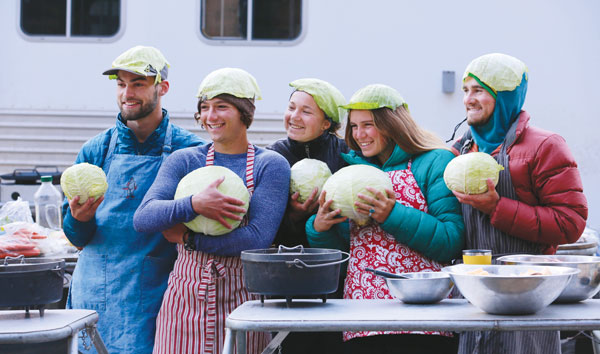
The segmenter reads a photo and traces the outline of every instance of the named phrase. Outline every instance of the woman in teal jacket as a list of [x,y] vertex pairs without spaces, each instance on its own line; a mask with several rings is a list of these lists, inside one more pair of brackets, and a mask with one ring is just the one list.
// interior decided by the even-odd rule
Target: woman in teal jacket
[[[344,289],[344,299],[389,299],[393,298],[382,279],[364,270],[368,267],[394,273],[429,271],[439,271],[444,264],[459,256],[464,243],[464,226],[459,203],[443,182],[443,173],[447,164],[454,156],[435,135],[419,127],[411,117],[405,102],[397,91],[385,85],[369,85],[355,93],[345,108],[350,110],[345,138],[352,151],[341,156],[350,164],[367,164],[378,168],[387,173],[394,188],[383,193],[369,188],[375,197],[359,194],[360,202],[356,202],[354,206],[357,211],[370,217],[370,222],[361,226],[340,216],[340,210],[330,210],[331,202],[324,191],[320,196],[320,206],[317,214],[309,219],[306,225],[307,236],[311,247],[349,249],[351,254]],[[428,331],[402,332],[365,331],[343,333],[347,353],[392,353],[402,349],[402,353],[420,353],[424,352],[451,353],[456,351],[455,341],[450,333]],[[351,235],[348,241],[348,227]]]

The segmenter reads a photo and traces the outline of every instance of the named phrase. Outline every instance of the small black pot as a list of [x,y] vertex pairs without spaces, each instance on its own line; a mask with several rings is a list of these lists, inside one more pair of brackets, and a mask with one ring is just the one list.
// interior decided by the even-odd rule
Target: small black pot
[[[315,295],[324,295],[333,293],[337,290],[341,263],[347,261],[349,257],[347,253],[332,249],[306,248],[299,246],[292,248],[281,246],[277,248],[241,251],[241,256],[245,285],[249,292],[261,295],[291,297]],[[346,255],[346,259],[342,259],[342,255]]]
[[5,307],[21,307],[40,306],[61,301],[63,294],[63,290],[65,261],[61,259],[33,258],[19,259],[7,259],[12,257],[6,257],[8,258],[0,261],[0,306]]

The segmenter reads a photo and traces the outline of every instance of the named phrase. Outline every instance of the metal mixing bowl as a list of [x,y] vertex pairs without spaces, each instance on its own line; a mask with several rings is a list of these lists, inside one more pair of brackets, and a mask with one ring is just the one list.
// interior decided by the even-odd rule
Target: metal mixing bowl
[[577,255],[509,255],[500,257],[497,260],[503,264],[515,265],[561,266],[579,269],[580,273],[572,278],[563,291],[555,301],[563,303],[575,302],[585,300],[595,295],[600,289],[600,257]]
[[410,279],[401,279],[384,277],[391,294],[395,297],[406,303],[417,304],[429,304],[438,302],[445,298],[447,298],[453,287],[453,282],[448,274],[440,272],[416,272],[414,273],[402,273],[401,275],[408,277]]
[[[488,313],[501,315],[530,314],[537,312],[552,303],[564,289],[571,278],[580,271],[576,269],[565,267],[550,267],[527,265],[473,265],[460,264],[446,267],[441,270],[450,274],[456,286],[463,296],[475,306]],[[551,275],[524,275],[528,270],[543,273],[550,270]],[[486,271],[489,275],[468,274],[479,269]]]

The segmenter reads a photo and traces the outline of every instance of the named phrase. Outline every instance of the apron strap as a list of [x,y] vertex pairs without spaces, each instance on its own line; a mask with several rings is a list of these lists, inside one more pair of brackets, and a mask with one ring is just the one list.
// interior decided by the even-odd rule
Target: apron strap
[[111,134],[111,138],[105,161],[102,167],[106,175],[108,175],[108,174],[112,160],[114,151],[115,149],[118,136],[117,129],[114,129]]
[[[111,134],[111,138],[105,161],[102,167],[105,173],[108,174],[113,157],[118,137],[117,129],[114,129]],[[169,123],[166,130],[162,150],[162,162],[172,151],[172,127],[171,123]]]
[[[483,213],[467,204],[461,204],[469,244],[468,246],[473,248],[492,249],[496,254],[505,253],[512,253],[519,252],[523,253],[540,254],[544,248],[542,245],[521,239],[502,232],[491,225],[489,216]],[[507,152],[508,147],[513,144],[516,139],[516,130],[518,123],[518,118],[511,126],[503,143],[500,151],[495,157],[498,163],[502,165],[505,169],[499,173],[499,182],[497,186],[497,191],[500,196],[518,201],[510,173],[509,162],[510,157]]]
[[[255,154],[255,150],[254,146],[250,143],[248,143],[247,152],[246,170],[245,177],[246,181],[246,186],[251,197],[254,190],[254,182],[253,175]],[[211,144],[207,153],[206,160],[206,166],[210,166],[214,165],[215,151],[214,147],[214,143]]]

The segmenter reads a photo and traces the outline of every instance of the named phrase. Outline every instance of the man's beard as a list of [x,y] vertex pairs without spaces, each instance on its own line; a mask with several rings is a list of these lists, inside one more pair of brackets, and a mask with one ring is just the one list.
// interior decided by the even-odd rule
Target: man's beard
[[154,111],[158,103],[158,90],[155,89],[155,93],[152,101],[147,103],[143,103],[137,112],[128,111],[124,111],[121,103],[119,104],[121,113],[121,117],[126,121],[133,121],[141,119],[147,116]]

